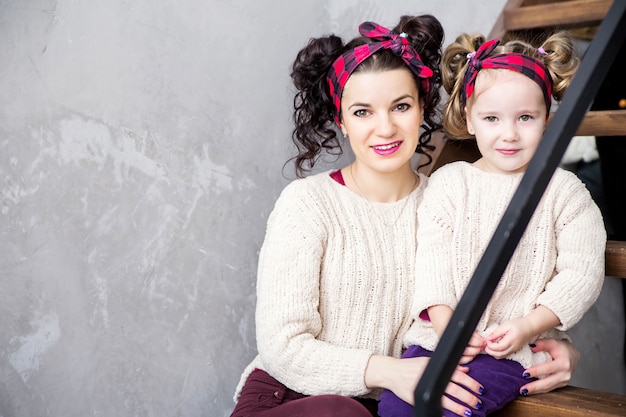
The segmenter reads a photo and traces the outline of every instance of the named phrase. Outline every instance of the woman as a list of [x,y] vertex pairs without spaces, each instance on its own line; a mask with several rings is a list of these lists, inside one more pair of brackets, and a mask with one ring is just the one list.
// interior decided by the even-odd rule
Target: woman
[[[429,359],[425,358],[400,359],[403,335],[411,324],[410,313],[414,275],[417,224],[416,213],[428,178],[413,171],[410,159],[415,152],[425,154],[431,133],[438,128],[436,107],[440,99],[440,61],[443,30],[437,18],[428,15],[402,18],[392,32],[368,21],[360,26],[361,36],[344,45],[335,35],[314,39],[299,52],[291,74],[296,88],[293,138],[300,154],[294,159],[299,177],[315,165],[322,152],[342,152],[336,133],[339,129],[348,140],[355,156],[354,162],[344,168],[298,179],[285,188],[271,213],[259,261],[256,316],[258,355],[245,370],[236,394],[237,405],[231,417],[256,416],[377,416],[377,396],[386,387],[407,402],[412,402],[414,388]],[[542,369],[527,370],[534,374],[544,372],[552,376],[527,388],[531,394],[566,384],[579,355],[567,342],[547,341],[546,347],[555,360]],[[481,386],[466,375],[467,369],[458,368],[446,393],[477,408]],[[471,410],[443,396],[442,406],[459,415],[471,414]]]

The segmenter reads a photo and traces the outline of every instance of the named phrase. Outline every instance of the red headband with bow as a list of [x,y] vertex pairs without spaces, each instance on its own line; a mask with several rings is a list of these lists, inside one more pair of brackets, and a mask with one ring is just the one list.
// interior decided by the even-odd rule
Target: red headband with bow
[[403,59],[414,75],[422,79],[422,87],[427,93],[429,89],[429,78],[433,76],[433,71],[423,64],[418,54],[409,42],[405,33],[397,34],[384,27],[372,22],[363,22],[359,27],[360,34],[373,40],[376,42],[361,45],[344,53],[335,60],[328,74],[327,79],[332,99],[336,109],[335,122],[340,126],[341,99],[344,87],[348,79],[357,66],[378,51],[382,49],[388,49]]
[[546,67],[540,60],[524,54],[511,52],[490,56],[489,55],[496,47],[500,41],[496,39],[485,42],[481,45],[475,53],[468,54],[468,67],[462,80],[464,92],[462,96],[465,102],[470,98],[474,90],[476,80],[478,73],[481,69],[505,69],[521,73],[537,83],[542,90],[548,114],[550,113],[552,90],[552,80]]

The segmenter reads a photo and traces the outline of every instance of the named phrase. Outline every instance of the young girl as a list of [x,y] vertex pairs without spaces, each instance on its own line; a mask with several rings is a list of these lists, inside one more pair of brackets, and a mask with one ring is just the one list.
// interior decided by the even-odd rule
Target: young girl
[[[440,55],[443,30],[438,20],[429,15],[403,18],[392,31],[367,21],[360,26],[361,36],[346,44],[333,35],[311,40],[299,53],[291,74],[296,88],[293,138],[299,152],[295,159],[297,173],[303,176],[323,152],[339,153],[342,147],[336,133],[343,132],[356,158],[346,167],[298,179],[285,188],[268,220],[265,240],[259,256],[256,320],[258,355],[242,374],[232,417],[328,416],[377,416],[377,398],[381,388],[387,388],[406,401],[412,401],[413,391],[429,358],[401,359],[402,337],[412,322],[410,311],[415,275],[417,219],[416,214],[427,179],[411,169],[411,156],[425,150],[433,130],[439,128],[436,111],[440,96]],[[556,358],[543,370],[535,367],[531,372],[545,372],[555,378],[545,385],[528,385],[536,393],[567,382],[579,356],[570,343],[552,340],[543,348]],[[475,409],[479,384],[462,371],[456,371],[447,393],[460,400],[459,404],[444,396],[442,406],[458,416]]]
[[[442,62],[444,86],[450,95],[444,119],[444,129],[451,138],[475,137],[482,156],[476,163],[457,162],[446,165],[433,174],[418,213],[419,224],[416,263],[417,283],[412,310],[416,321],[404,339],[409,347],[403,357],[430,356],[446,326],[528,165],[540,141],[548,119],[552,98],[560,100],[579,63],[573,52],[572,41],[563,33],[555,33],[538,48],[520,41],[511,41],[503,45],[496,40],[486,42],[482,36],[461,35],[445,52]],[[528,382],[526,368],[551,360],[545,352],[532,352],[533,342],[541,337],[567,338],[563,331],[573,326],[596,300],[604,280],[604,255],[606,236],[601,214],[584,185],[574,174],[559,168],[555,173],[526,230],[461,359],[470,369],[469,374],[483,385],[482,407],[471,415],[483,416],[501,408],[520,394],[528,394],[521,387]],[[413,416],[411,407],[387,390],[381,397],[380,417]]]

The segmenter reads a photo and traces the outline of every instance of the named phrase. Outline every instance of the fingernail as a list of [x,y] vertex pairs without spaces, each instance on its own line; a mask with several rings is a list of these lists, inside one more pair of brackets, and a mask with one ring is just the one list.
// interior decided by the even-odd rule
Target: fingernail
[[464,412],[464,415],[467,417],[471,417],[472,415],[472,414],[471,410],[466,409]]
[[524,378],[528,378],[530,377],[530,373],[526,372],[524,372],[523,375]]
[[483,407],[483,403],[479,401],[476,406],[477,410],[481,410]]
[[482,386],[480,387],[479,388],[479,394],[482,394],[480,395],[484,394],[485,390],[486,389]]
[[536,346],[536,344],[535,343],[531,343],[529,344],[530,348],[535,348]]
[[528,394],[528,390],[526,389],[522,389],[520,393],[523,396],[527,396]]

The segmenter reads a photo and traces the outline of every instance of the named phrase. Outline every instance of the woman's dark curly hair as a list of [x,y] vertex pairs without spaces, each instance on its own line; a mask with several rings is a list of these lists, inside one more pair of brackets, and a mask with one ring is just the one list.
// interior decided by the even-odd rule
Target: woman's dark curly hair
[[[333,62],[343,53],[360,45],[372,42],[370,38],[362,37],[356,38],[344,45],[341,39],[333,34],[325,37],[311,39],[306,47],[299,52],[293,65],[291,76],[297,91],[294,100],[294,112],[293,117],[295,125],[292,135],[292,139],[298,150],[298,155],[294,157],[297,177],[302,177],[313,168],[323,151],[338,156],[343,152],[334,120],[336,111],[331,97],[326,79]],[[428,94],[423,90],[418,79],[414,76],[419,95],[424,104],[423,129],[415,152],[426,155],[428,161],[420,166],[428,165],[432,159],[427,151],[434,149],[429,143],[433,131],[441,128],[437,106],[440,101],[441,74],[440,70],[441,50],[444,33],[440,22],[432,15],[402,16],[399,23],[392,31],[396,33],[407,33],[409,41],[420,56],[424,64],[433,70],[434,75],[430,79],[430,88]],[[383,49],[377,52],[359,65],[354,72],[380,72],[406,67],[405,62],[391,51]]]

